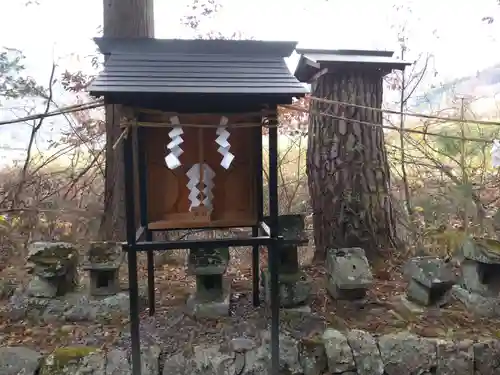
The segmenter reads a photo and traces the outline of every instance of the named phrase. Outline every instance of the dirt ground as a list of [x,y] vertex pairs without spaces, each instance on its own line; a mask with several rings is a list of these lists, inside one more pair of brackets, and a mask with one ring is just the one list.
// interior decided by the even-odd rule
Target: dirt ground
[[[311,266],[305,268],[313,287],[310,305],[313,313],[307,315],[286,312],[282,313],[282,329],[302,337],[312,335],[322,331],[327,326],[342,330],[357,328],[377,334],[383,334],[403,330],[408,330],[425,337],[500,337],[500,319],[480,319],[468,313],[457,301],[442,309],[430,309],[420,316],[402,312],[398,307],[398,296],[404,292],[405,285],[400,271],[403,260],[388,253],[387,260],[374,269],[375,281],[366,298],[359,302],[334,301],[326,293],[325,284],[326,279],[323,267]],[[217,320],[192,319],[185,312],[185,301],[194,286],[194,278],[186,276],[184,264],[167,264],[156,270],[156,315],[150,318],[146,310],[141,318],[141,340],[148,344],[154,343],[163,347],[167,353],[190,348],[199,343],[226,343],[228,338],[245,336],[250,337],[256,336],[269,324],[269,312],[264,303],[258,308],[252,307],[251,274],[247,259],[233,261],[227,275],[233,279],[232,288],[231,315]],[[126,347],[130,345],[128,318],[105,325],[90,323],[69,324],[64,322],[41,325],[28,321],[14,322],[0,321],[0,346],[27,346],[47,353],[56,347],[71,345],[83,345],[101,347],[117,346]],[[19,271],[22,267],[11,266],[0,272],[0,279],[28,279]],[[138,273],[142,284],[146,282],[146,273],[143,261]],[[127,275],[122,275],[123,282],[125,287]]]

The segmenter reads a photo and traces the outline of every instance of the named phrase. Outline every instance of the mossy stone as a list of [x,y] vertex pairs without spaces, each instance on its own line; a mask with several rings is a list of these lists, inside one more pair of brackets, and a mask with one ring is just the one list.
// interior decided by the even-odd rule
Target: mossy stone
[[99,348],[78,346],[79,347],[67,347],[55,349],[50,355],[45,358],[39,371],[39,375],[64,375],[73,372],[79,364],[82,359],[94,352],[99,350]]

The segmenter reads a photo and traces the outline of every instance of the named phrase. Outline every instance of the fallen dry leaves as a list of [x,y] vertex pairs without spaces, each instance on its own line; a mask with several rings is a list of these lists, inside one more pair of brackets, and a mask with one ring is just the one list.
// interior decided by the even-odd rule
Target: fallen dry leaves
[[[380,266],[383,270],[374,269],[376,280],[366,299],[360,302],[333,301],[325,292],[325,269],[319,265],[307,267],[305,271],[313,282],[313,289],[311,305],[312,310],[330,325],[339,329],[349,329],[356,328],[379,334],[408,329],[422,336],[436,337],[500,336],[500,320],[485,320],[474,317],[466,311],[458,304],[454,304],[444,309],[430,310],[421,316],[402,313],[394,308],[394,298],[404,291],[405,283],[402,279],[400,269],[401,260],[396,257],[391,257]],[[121,332],[128,331],[128,319],[122,319],[106,325],[91,323],[76,323],[72,324],[61,322],[41,325],[30,321],[12,322],[0,321],[0,346],[27,346],[47,353],[56,347],[82,342],[88,342],[89,336],[99,335],[99,346],[113,346]],[[194,285],[194,277],[187,275],[183,266],[166,264],[155,271],[157,302],[158,313],[171,309],[173,305],[181,308]],[[235,303],[242,303],[240,299],[251,297],[251,266],[246,262],[241,262],[231,266],[228,272],[233,279],[233,290]],[[240,318],[246,320],[248,325],[258,327],[266,318],[261,309],[255,311],[250,304],[243,307],[249,311],[236,310]],[[199,329],[211,334],[224,331],[224,325],[234,324],[237,317],[212,321],[206,320],[197,323]],[[26,275],[12,268],[7,268],[0,274],[0,278],[12,278],[14,272],[17,280],[27,280]],[[142,258],[138,272],[140,282],[145,285],[147,278],[145,262]],[[180,324],[181,316],[171,320],[172,325]],[[125,285],[127,276],[125,272],[121,279]]]

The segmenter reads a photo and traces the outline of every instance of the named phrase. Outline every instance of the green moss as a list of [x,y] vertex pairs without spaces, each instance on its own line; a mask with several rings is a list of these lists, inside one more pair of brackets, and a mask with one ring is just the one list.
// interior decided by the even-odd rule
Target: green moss
[[59,348],[55,350],[47,357],[45,359],[41,367],[39,374],[42,375],[61,375],[66,374],[67,367],[71,365],[76,365],[85,357],[100,349],[91,347],[85,347],[71,347]]

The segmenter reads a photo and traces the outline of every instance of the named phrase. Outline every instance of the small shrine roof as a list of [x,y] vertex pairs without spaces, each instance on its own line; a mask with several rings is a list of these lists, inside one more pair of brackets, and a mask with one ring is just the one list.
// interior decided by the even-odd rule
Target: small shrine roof
[[385,72],[389,72],[393,69],[405,70],[403,69],[411,63],[400,60],[393,56],[395,52],[391,51],[367,50],[349,50],[345,49],[337,50],[311,49],[296,49],[301,56],[295,72],[295,77],[302,82],[310,82],[314,76],[324,69],[332,70],[350,68],[359,68],[361,67],[373,69],[379,69]]
[[278,96],[283,97],[303,96],[309,91],[289,70],[284,59],[292,54],[296,46],[296,42],[274,42],[247,40],[193,40],[130,38],[96,38],[95,40],[101,52],[107,57],[104,69],[87,89],[94,96],[105,96],[123,94],[211,94],[236,94]]

